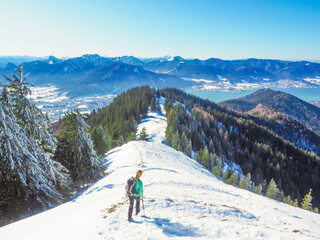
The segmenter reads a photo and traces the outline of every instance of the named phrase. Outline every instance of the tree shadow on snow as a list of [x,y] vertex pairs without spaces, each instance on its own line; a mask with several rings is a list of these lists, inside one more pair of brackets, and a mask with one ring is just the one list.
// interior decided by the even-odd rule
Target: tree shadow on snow
[[162,229],[164,234],[170,237],[178,236],[179,237],[200,237],[204,235],[205,234],[201,233],[199,229],[192,226],[191,225],[187,226],[184,225],[178,222],[171,222],[170,219],[160,218],[154,218],[153,223],[155,223],[158,227]]

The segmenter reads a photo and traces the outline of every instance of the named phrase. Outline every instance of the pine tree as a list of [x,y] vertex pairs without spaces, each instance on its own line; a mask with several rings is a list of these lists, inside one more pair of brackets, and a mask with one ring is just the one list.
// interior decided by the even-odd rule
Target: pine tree
[[51,123],[47,116],[42,113],[41,110],[36,107],[34,103],[31,103],[27,97],[31,94],[30,86],[34,86],[27,82],[25,77],[23,77],[23,69],[20,65],[18,69],[19,77],[13,74],[13,80],[5,76],[5,77],[9,83],[9,88],[11,89],[15,106],[14,111],[18,123],[25,131],[27,136],[33,143],[33,149],[34,155],[37,159],[49,178],[53,179],[53,181],[60,182],[65,185],[68,177],[64,172],[66,171],[59,163],[52,160],[50,156],[55,150],[56,146],[56,139],[51,130]]
[[244,182],[244,189],[249,190],[250,190],[251,179],[251,175],[249,172],[246,176],[246,178]]
[[184,152],[185,152],[188,157],[191,157],[191,152],[192,150],[191,147],[192,149],[191,145],[191,141],[189,141],[188,145],[186,147]]
[[184,132],[183,132],[181,136],[181,142],[180,140],[181,150],[183,152],[185,152],[186,147],[187,149],[188,141],[187,136],[186,136]]
[[[0,113],[0,200],[0,208],[3,209],[16,211],[21,214],[26,213],[27,209],[32,210],[43,207],[47,207],[54,201],[60,200],[63,196],[58,192],[59,184],[64,184],[58,180],[67,182],[67,178],[65,174],[68,171],[55,161],[43,162],[42,159],[38,159],[39,155],[35,141],[30,140],[27,133],[19,124],[14,114],[14,110],[11,102],[10,95],[6,87],[4,87],[1,98]],[[53,173],[48,172],[49,167],[44,164],[51,164]],[[30,208],[26,207],[27,204],[34,206]]]
[[261,195],[262,193],[262,185],[260,184],[256,186],[254,184],[253,188],[253,192],[256,194]]
[[269,183],[268,188],[267,186],[266,197],[268,197],[274,199],[276,199],[277,196],[276,195],[278,191],[277,186],[273,178],[272,178]]
[[148,141],[149,139],[149,137],[146,131],[146,129],[144,126],[140,132],[139,137],[140,140],[144,141]]
[[151,99],[150,108],[151,112],[155,112],[156,110],[155,98],[154,97]]
[[97,156],[96,152],[93,147],[93,142],[92,142],[89,130],[89,125],[86,124],[81,113],[78,110],[74,113],[76,114],[75,129],[75,136],[74,147],[75,157],[79,165],[77,173],[79,178],[87,183],[89,183],[97,179],[103,175],[103,167],[101,159]]
[[210,166],[208,166],[209,162],[209,152],[207,147],[206,145],[202,153],[201,160],[203,166],[207,168]]
[[213,167],[213,171],[212,169],[214,175],[218,177],[221,177],[221,169],[219,169],[218,165],[217,165]]
[[91,135],[92,135],[92,140],[94,144],[94,147],[97,152],[97,154],[101,156],[109,150],[108,147],[108,138],[107,131],[104,129],[103,129],[101,125],[100,126],[94,129]]
[[227,181],[229,177],[229,170],[227,167],[223,174],[222,180],[223,182],[227,182]]
[[298,207],[298,201],[299,200],[295,199],[292,204],[292,206],[297,207]]
[[227,179],[226,183],[231,184],[231,185],[236,186],[237,182],[237,178],[235,173],[234,170],[228,179]]
[[173,141],[172,146],[175,150],[180,151],[180,145],[181,147],[180,142],[180,138],[179,133],[177,130],[173,136]]
[[136,139],[136,134],[134,132],[130,132],[128,135],[127,141],[129,142],[130,141],[135,141]]
[[66,114],[63,120],[63,128],[59,135],[59,139],[56,151],[54,157],[57,161],[61,162],[70,172],[73,181],[76,187],[83,184],[89,183],[97,179],[102,176],[103,172],[103,166],[100,158],[99,158],[94,150],[93,145],[89,131],[89,127],[84,121],[82,116],[78,110],[77,111]]
[[301,204],[302,209],[307,210],[312,210],[312,203],[311,205],[312,198],[311,194],[312,190],[311,188],[309,191],[304,197]]

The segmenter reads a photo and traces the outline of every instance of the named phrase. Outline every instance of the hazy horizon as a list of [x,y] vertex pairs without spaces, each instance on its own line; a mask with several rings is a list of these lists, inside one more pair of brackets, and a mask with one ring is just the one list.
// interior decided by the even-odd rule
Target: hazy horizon
[[234,0],[219,1],[211,0],[187,0],[137,1],[123,0],[113,1],[109,0],[83,1],[70,0],[70,1],[13,0],[0,2],[0,35],[1,39],[0,54],[12,56],[17,55],[71,57],[81,56],[85,53],[96,53],[100,55],[117,56],[129,55],[146,58],[163,56],[168,54],[185,58],[207,59],[211,57],[229,60],[246,58],[319,61],[320,51],[320,30],[319,26],[320,18],[320,1],[264,0],[259,1],[251,0],[238,1]]

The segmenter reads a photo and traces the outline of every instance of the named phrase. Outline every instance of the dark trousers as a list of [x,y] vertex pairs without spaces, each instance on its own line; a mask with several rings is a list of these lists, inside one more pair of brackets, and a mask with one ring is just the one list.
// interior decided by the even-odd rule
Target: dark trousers
[[129,196],[129,204],[128,219],[129,221],[132,217],[133,208],[134,204],[134,199],[136,202],[136,213],[137,215],[140,211],[140,197]]

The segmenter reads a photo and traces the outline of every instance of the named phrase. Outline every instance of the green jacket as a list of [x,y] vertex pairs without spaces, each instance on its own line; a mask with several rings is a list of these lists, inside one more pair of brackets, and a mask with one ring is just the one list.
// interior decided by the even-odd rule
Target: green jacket
[[143,194],[143,185],[142,181],[138,178],[138,181],[136,182],[135,189],[137,192],[138,193],[134,195],[132,195],[136,197],[144,195]]

